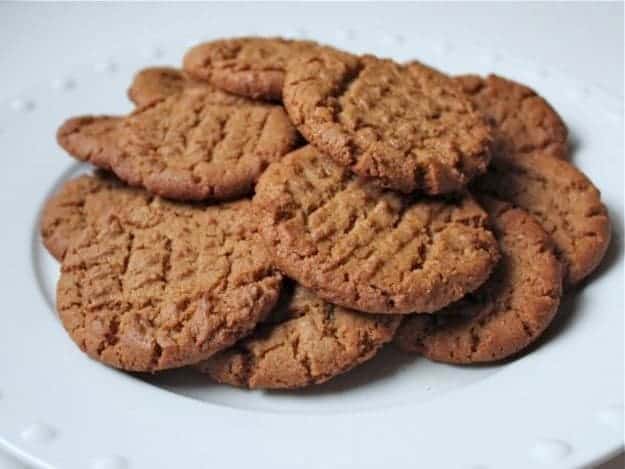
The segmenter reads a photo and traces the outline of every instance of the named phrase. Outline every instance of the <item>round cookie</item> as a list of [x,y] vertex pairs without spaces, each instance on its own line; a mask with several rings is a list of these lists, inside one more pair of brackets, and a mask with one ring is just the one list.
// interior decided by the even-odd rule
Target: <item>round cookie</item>
[[454,78],[493,127],[494,149],[497,154],[515,158],[538,150],[543,155],[548,155],[560,158],[568,158],[567,129],[561,118],[549,103],[533,90],[523,85],[496,75],[490,75],[483,78],[472,74]]
[[297,145],[298,135],[282,107],[251,101],[216,90],[208,86],[185,88],[182,92],[138,109],[126,118],[94,117],[82,117],[71,119],[60,128],[57,135],[60,145],[77,158],[111,170],[122,180],[133,186],[140,186],[157,195],[178,200],[230,199],[250,193],[258,177],[270,162],[278,160]]
[[230,348],[197,365],[199,370],[210,375],[216,381],[234,386],[256,389],[291,389],[322,383],[357,366],[373,357],[381,347],[392,339],[400,320],[400,316],[364,314],[325,302],[316,295],[300,286],[296,286],[292,295],[276,314],[279,322],[261,325],[251,335]]
[[48,251],[59,261],[63,259],[72,239],[84,231],[87,225],[93,223],[112,206],[125,205],[127,201],[137,197],[149,198],[149,194],[139,189],[130,188],[121,184],[117,179],[100,171],[97,175],[83,175],[66,182],[46,203],[42,212],[40,229],[43,242]]
[[127,92],[129,98],[135,105],[140,106],[148,105],[155,101],[180,93],[185,88],[189,86],[205,86],[205,84],[192,80],[184,74],[181,70],[170,67],[149,67],[141,70],[135,74],[133,81]]
[[512,356],[525,348],[539,337],[551,322],[557,311],[562,291],[562,269],[553,249],[551,240],[538,223],[526,212],[499,201],[479,199],[489,213],[495,235],[499,242],[502,258],[489,280],[474,293],[451,305],[435,315],[416,315],[408,317],[402,322],[394,341],[402,350],[419,353],[432,360],[449,363],[466,364],[496,361]]
[[234,94],[251,98],[276,101],[281,100],[286,66],[289,60],[317,46],[315,42],[277,38],[244,37],[241,38],[218,40],[197,45],[188,51],[183,60],[183,69],[191,76],[197,79],[210,81],[214,86]]
[[556,252],[567,268],[565,285],[571,286],[578,283],[592,272],[599,264],[605,254],[611,238],[611,227],[606,207],[601,201],[600,192],[582,172],[566,161],[545,156],[539,150],[520,158],[494,158],[488,173],[477,180],[474,185],[475,189],[508,201],[532,214],[554,240]]
[[426,66],[403,66],[392,61],[369,56],[358,57],[344,53],[319,49],[299,59],[289,62],[284,89],[284,104],[293,122],[306,139],[337,162],[363,177],[375,180],[383,186],[407,193],[417,190],[430,194],[440,194],[459,191],[475,176],[484,172],[489,162],[491,137],[489,127],[466,96],[450,78]]
[[257,184],[254,204],[261,209],[261,231],[276,264],[281,270],[327,301],[360,311],[383,313],[433,312],[460,298],[484,282],[498,259],[497,244],[492,234],[486,227],[486,214],[469,195],[449,200],[416,198],[384,190],[355,176],[346,168],[335,163],[310,145],[288,155],[279,162],[270,165]]
[[156,197],[140,195],[112,207],[73,240],[64,258],[57,287],[57,308],[64,327],[79,347],[91,357],[112,366],[127,370],[152,372],[196,363],[229,346],[251,332],[257,323],[263,320],[275,305],[279,296],[281,277],[273,268],[257,232],[257,222],[248,200],[213,206],[178,204]]

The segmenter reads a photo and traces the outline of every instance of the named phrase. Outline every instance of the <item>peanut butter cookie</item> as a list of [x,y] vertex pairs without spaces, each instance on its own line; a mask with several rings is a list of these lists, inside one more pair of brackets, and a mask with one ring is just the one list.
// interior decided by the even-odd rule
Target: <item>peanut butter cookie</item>
[[43,242],[48,251],[58,260],[62,261],[72,239],[83,232],[87,225],[93,223],[103,214],[112,207],[125,205],[129,201],[138,197],[149,198],[149,194],[142,190],[125,186],[116,178],[102,171],[94,175],[83,175],[66,182],[46,203],[42,212],[40,229]]
[[568,158],[567,128],[559,115],[547,101],[530,88],[519,83],[492,74],[483,78],[475,75],[465,75],[454,78],[493,127],[494,149],[497,154],[513,158],[540,150],[540,155],[561,158]]
[[297,145],[298,136],[282,107],[250,101],[244,98],[236,97],[207,86],[186,88],[181,92],[138,109],[126,118],[102,117],[81,117],[68,120],[59,130],[57,136],[60,145],[76,158],[113,171],[122,180],[133,186],[140,186],[157,195],[178,200],[230,199],[250,193],[258,177],[270,162],[278,160]]
[[292,121],[307,140],[336,161],[362,177],[374,180],[383,186],[404,192],[421,191],[431,195],[459,191],[474,177],[484,172],[490,159],[491,136],[489,127],[470,101],[452,79],[428,67],[415,65],[405,66],[392,61],[369,56],[360,57],[336,51],[317,49],[289,63],[284,86],[284,103]]
[[279,318],[279,322],[260,325],[251,335],[230,348],[197,365],[200,371],[207,373],[216,381],[239,387],[273,389],[283,389],[296,388],[324,382],[372,358],[383,344],[391,340],[399,323],[399,316],[363,314],[328,303],[301,286],[296,286],[292,295],[275,315]]
[[196,79],[210,81],[214,86],[234,94],[251,98],[277,101],[281,100],[285,71],[288,61],[306,51],[316,47],[315,42],[276,38],[242,37],[238,38],[212,41],[194,46],[184,57],[183,68],[188,74]]
[[90,356],[109,365],[131,371],[152,371],[194,364],[231,345],[251,332],[258,322],[264,319],[277,302],[282,277],[274,270],[257,232],[257,222],[248,200],[214,206],[179,204],[138,192],[135,197],[127,197],[122,205],[118,200],[101,216],[84,227],[81,234],[72,240],[63,260],[60,278],[57,287],[57,308],[63,325],[80,348]]
[[562,267],[555,254],[551,240],[538,223],[526,212],[501,201],[479,199],[489,213],[494,232],[499,242],[502,258],[489,280],[475,292],[434,315],[416,315],[407,317],[400,326],[395,341],[401,349],[422,354],[432,360],[450,363],[464,364],[497,361],[518,353],[539,337],[551,322],[557,311],[562,291]]
[[550,157],[538,151],[526,154],[521,158],[494,158],[488,173],[477,180],[474,185],[475,189],[508,201],[525,210],[535,217],[554,241],[557,254],[564,263],[567,269],[565,285],[575,285],[587,276],[598,266],[606,252],[611,238],[611,226],[606,207],[602,203],[600,193],[588,178],[579,170],[565,160]]
[[189,78],[185,73],[178,69],[170,67],[148,67],[137,72],[134,77],[132,83],[127,92],[129,98],[136,106],[143,106],[151,104],[153,102],[182,92],[184,88],[192,86],[205,86],[205,83],[196,81]]
[[100,168],[107,170],[111,170],[111,163],[116,157],[118,153],[117,143],[119,136],[118,130],[124,118],[116,116],[98,115],[100,116],[82,116],[69,119],[57,130],[57,141],[69,154],[81,160],[87,161]]
[[290,276],[325,300],[348,308],[375,313],[434,312],[479,287],[488,277],[498,258],[497,242],[486,227],[487,215],[469,195],[453,199],[430,199],[401,195],[362,180],[309,145],[288,155],[268,168],[257,184],[254,203],[262,212],[261,232],[277,266]]

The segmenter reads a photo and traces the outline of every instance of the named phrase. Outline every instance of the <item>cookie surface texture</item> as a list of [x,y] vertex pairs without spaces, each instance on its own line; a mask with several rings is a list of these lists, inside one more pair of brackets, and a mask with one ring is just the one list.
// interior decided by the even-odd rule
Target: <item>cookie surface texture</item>
[[144,187],[151,193],[177,200],[229,199],[250,193],[258,177],[269,163],[277,160],[294,148],[299,138],[282,107],[252,101],[230,95],[210,87],[200,88],[192,87],[170,97],[140,108],[127,117],[121,119],[84,117],[69,119],[59,130],[57,136],[59,143],[74,157],[111,170],[121,179],[131,185]]
[[152,371],[194,364],[231,345],[249,333],[273,308],[279,296],[281,276],[275,272],[256,232],[256,222],[248,200],[215,206],[181,205],[156,197],[137,197],[124,205],[113,207],[93,224],[88,225],[81,236],[73,240],[64,258],[57,288],[57,308],[64,327],[79,347],[91,357],[112,366],[133,371]]
[[395,341],[402,350],[419,353],[432,360],[450,363],[465,364],[496,361],[515,355],[539,337],[551,322],[557,311],[562,290],[562,267],[555,254],[551,240],[538,223],[526,212],[499,201],[490,200],[483,204],[489,212],[492,224],[500,245],[502,259],[489,280],[475,292],[434,315],[417,315],[406,317],[399,328]]
[[389,315],[376,315],[360,313],[327,303],[301,286],[296,286],[292,295],[277,313],[280,322],[261,325],[252,335],[244,339],[231,348],[217,354],[198,365],[199,369],[217,381],[239,387],[273,389],[283,389],[296,388],[324,382],[372,358],[383,344],[391,340],[401,317]]
[[201,86],[203,85],[186,76],[181,70],[170,67],[148,67],[136,73],[130,86],[127,93],[130,100],[137,106],[143,106],[148,105],[155,101],[180,93],[185,88],[189,86]]
[[363,177],[373,179],[383,186],[407,193],[417,190],[430,194],[440,194],[459,191],[475,176],[484,172],[490,159],[491,136],[489,127],[470,101],[452,80],[428,67],[414,64],[403,66],[391,61],[368,56],[360,57],[334,51],[319,50],[289,63],[284,89],[284,103],[292,121],[307,140],[336,161]]
[[119,128],[124,118],[117,116],[101,115],[97,116],[83,116],[71,118],[64,122],[57,132],[57,143],[71,155],[83,161],[87,161],[100,168],[110,171],[112,163],[118,155],[117,143],[119,138]]
[[363,181],[309,145],[288,155],[278,163],[271,165],[259,180],[254,201],[262,218],[261,231],[275,262],[280,269],[327,301],[361,311],[385,313],[433,312],[458,299],[484,282],[498,258],[497,244],[492,234],[486,227],[486,214],[472,198],[467,196],[452,200],[427,199],[402,195]]
[[490,75],[483,78],[472,74],[454,78],[493,127],[494,145],[494,152],[515,159],[529,153],[539,151],[541,155],[568,158],[567,129],[562,119],[550,104],[533,90],[519,83],[494,75]]
[[68,181],[46,202],[42,214],[40,229],[43,242],[48,251],[58,260],[62,260],[72,240],[84,230],[88,225],[93,223],[103,214],[113,206],[123,206],[129,201],[138,197],[149,198],[148,194],[141,190],[124,186],[115,177],[101,173],[94,175],[84,175]]
[[607,251],[611,237],[611,225],[605,205],[601,201],[600,192],[582,172],[566,161],[535,152],[520,158],[494,158],[488,173],[477,180],[473,186],[478,190],[510,202],[528,212],[536,218],[554,241],[557,253],[567,268],[565,284],[569,286],[578,283],[596,269]]
[[194,46],[185,56],[183,62],[183,69],[191,76],[197,79],[209,81],[215,86],[231,93],[256,99],[276,101],[281,100],[284,81],[285,71],[288,61],[302,53],[316,47],[315,42],[296,40],[290,40],[279,38],[265,38],[246,37],[213,41]]

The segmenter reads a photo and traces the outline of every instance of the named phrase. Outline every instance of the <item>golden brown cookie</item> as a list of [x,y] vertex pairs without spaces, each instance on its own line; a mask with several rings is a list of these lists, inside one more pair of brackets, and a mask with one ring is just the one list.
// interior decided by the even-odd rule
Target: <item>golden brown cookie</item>
[[57,136],[60,145],[75,157],[113,171],[122,180],[133,186],[140,186],[157,195],[178,200],[230,199],[250,193],[258,177],[270,162],[278,160],[297,145],[298,136],[282,107],[256,102],[226,94],[208,86],[200,88],[196,87],[185,88],[182,92],[138,109],[126,118],[96,117],[81,117],[68,120],[59,130]]
[[183,61],[183,69],[191,76],[197,79],[209,81],[215,86],[231,93],[252,98],[276,101],[281,99],[286,66],[289,60],[308,50],[316,47],[315,42],[277,38],[245,37],[241,38],[218,40],[197,45],[187,52]]
[[386,191],[355,176],[346,168],[333,162],[310,145],[288,155],[268,168],[257,184],[254,203],[262,212],[261,231],[277,266],[290,276],[325,300],[353,309],[375,313],[433,312],[462,297],[485,281],[498,258],[497,244],[492,234],[485,226],[487,215],[470,196],[447,200],[419,198]]
[[196,366],[219,382],[239,387],[271,389],[284,389],[297,388],[322,383],[357,366],[373,357],[381,347],[392,339],[400,320],[400,316],[364,314],[325,302],[316,295],[300,286],[296,286],[292,295],[275,314],[280,320],[259,326],[252,335],[244,339],[231,348],[219,353]]
[[548,102],[531,89],[519,83],[494,75],[489,75],[483,78],[475,75],[465,75],[454,78],[493,127],[494,147],[497,154],[515,158],[539,150],[540,154],[564,158],[568,158],[567,128],[559,115]]
[[57,131],[57,140],[60,145],[73,156],[83,161],[87,161],[100,168],[107,170],[111,170],[111,163],[117,155],[118,130],[123,118],[116,116],[99,115],[101,116],[84,116],[72,118],[66,121]]
[[151,104],[153,102],[182,92],[184,88],[191,86],[205,86],[205,83],[193,80],[180,70],[172,67],[149,67],[141,70],[135,74],[133,81],[127,92],[129,98],[136,106],[143,106]]
[[279,296],[281,277],[273,268],[257,232],[257,222],[248,200],[213,206],[172,203],[138,191],[137,196],[127,198],[123,204],[117,202],[93,223],[88,223],[80,235],[72,240],[64,258],[57,288],[57,308],[64,327],[80,348],[90,356],[111,366],[134,371],[153,371],[196,363],[231,345],[249,333],[273,308]]
[[369,56],[358,57],[344,53],[319,49],[289,63],[284,89],[284,104],[294,124],[307,140],[339,163],[363,177],[375,180],[383,186],[407,193],[417,190],[430,194],[442,194],[461,190],[473,177],[484,172],[489,162],[491,137],[489,127],[466,96],[450,78],[427,67],[403,66],[392,61]]
[[62,261],[71,240],[85,229],[87,225],[93,223],[112,206],[125,205],[127,201],[139,197],[150,198],[149,194],[141,190],[127,187],[114,177],[103,172],[93,175],[86,175],[80,176],[65,183],[46,203],[43,210],[40,227],[43,243],[48,250],[57,260]]
[[566,161],[545,156],[539,151],[526,154],[523,158],[494,158],[488,173],[477,180],[474,185],[477,190],[497,196],[527,211],[537,219],[554,241],[557,253],[567,268],[565,285],[571,286],[578,283],[597,267],[605,254],[611,238],[611,227],[606,207],[601,201],[600,192],[582,172]]
[[407,317],[400,326],[395,341],[402,350],[419,353],[432,360],[450,363],[465,364],[496,361],[516,354],[538,338],[551,322],[557,311],[562,291],[562,267],[555,254],[551,240],[538,223],[526,212],[499,201],[480,199],[490,216],[491,221],[503,257],[489,280],[475,292],[434,315],[415,315]]

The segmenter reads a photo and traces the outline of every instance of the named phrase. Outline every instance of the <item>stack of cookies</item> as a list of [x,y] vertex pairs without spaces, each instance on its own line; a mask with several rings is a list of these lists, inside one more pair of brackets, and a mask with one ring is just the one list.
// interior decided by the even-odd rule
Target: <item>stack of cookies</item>
[[543,333],[555,316],[563,293],[574,289],[599,265],[610,241],[610,222],[598,190],[568,159],[567,129],[555,110],[532,89],[495,75],[450,77],[419,62],[401,64],[369,55],[357,56],[312,42],[267,38],[239,38],[202,43],[185,54],[182,70],[156,67],[138,72],[127,94],[137,108],[127,116],[87,116],[71,118],[60,127],[57,141],[70,155],[99,169],[65,183],[45,206],[41,228],[44,245],[62,264],[57,290],[57,308],[64,327],[79,347],[94,359],[125,370],[151,372],[190,365],[219,382],[250,388],[294,388],[324,382],[370,359],[387,343],[436,361],[459,364],[499,361],[519,353]]

